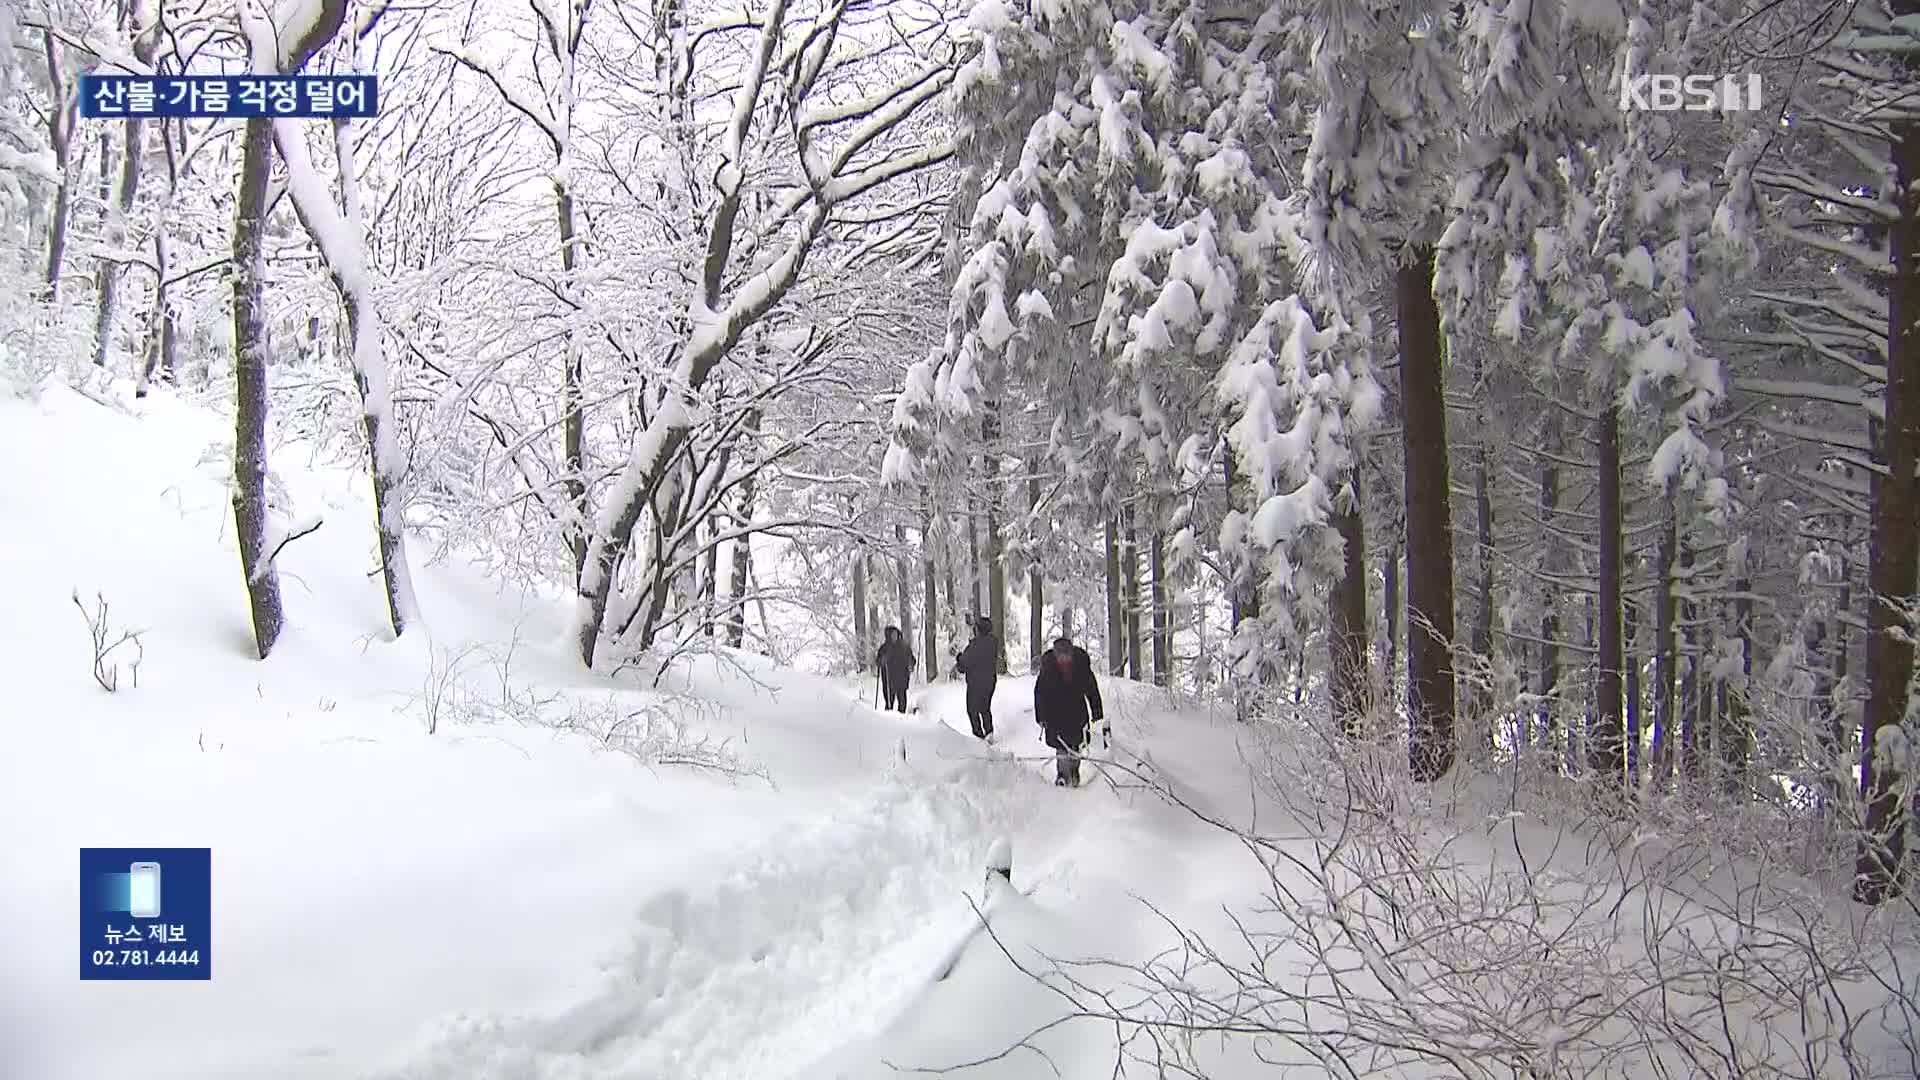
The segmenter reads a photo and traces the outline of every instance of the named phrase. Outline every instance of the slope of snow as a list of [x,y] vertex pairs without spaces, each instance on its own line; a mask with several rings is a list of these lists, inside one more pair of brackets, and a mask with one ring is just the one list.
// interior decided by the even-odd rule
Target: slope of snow
[[[455,561],[415,567],[423,622],[401,642],[386,639],[365,475],[296,444],[275,447],[276,483],[288,517],[325,519],[281,556],[290,626],[271,660],[254,660],[225,487],[226,424],[164,392],[137,404],[52,387],[32,403],[0,397],[0,458],[17,464],[0,488],[0,678],[9,705],[0,714],[0,1075],[49,1080],[373,1077],[379,1080],[599,1080],[603,1078],[866,1080],[965,1065],[973,1078],[1113,1077],[1119,1059],[1155,1056],[1137,1030],[1120,1046],[1112,1022],[1067,1018],[1077,1006],[1030,976],[1065,974],[1128,1005],[1136,975],[1100,960],[1156,961],[1156,976],[1185,989],[1177,927],[1236,948],[1234,917],[1277,887],[1318,905],[1311,881],[1271,880],[1238,840],[1144,790],[1137,774],[1151,774],[1207,817],[1290,837],[1246,762],[1265,760],[1248,727],[1131,681],[1102,680],[1116,745],[1084,790],[1058,790],[1033,718],[1029,677],[1003,677],[995,701],[999,745],[989,750],[967,735],[959,685],[915,686],[909,715],[874,710],[866,680],[819,678],[726,650],[678,664],[653,683],[581,673],[566,648],[567,598],[508,591]],[[79,982],[76,853],[80,846],[205,846],[213,848],[213,979],[202,982]],[[1524,842],[1557,874],[1579,858],[1545,822],[1479,821],[1470,784],[1464,792],[1431,791],[1423,820],[1464,822],[1461,862],[1492,867]],[[112,625],[142,632],[138,685],[124,663],[118,693],[97,686],[78,594],[106,597]],[[606,737],[610,721],[667,731],[678,747],[725,739],[730,768],[637,760]],[[1197,1075],[1236,1080],[1275,1075],[1243,1042],[1210,1037],[1171,1047]],[[1263,938],[1261,966],[1280,985],[1307,968],[1306,945],[1283,933]],[[1326,792],[1302,769],[1292,798],[1339,813],[1338,767],[1320,761]],[[534,719],[485,719],[506,696],[545,702]],[[1302,1050],[1272,1039],[1261,1050],[1317,1076]],[[1311,1031],[1341,1030],[1323,1002],[1299,1009]],[[1645,945],[1628,929],[1600,943],[1628,954]],[[1011,885],[984,871],[1011,851]],[[1345,989],[1374,993],[1356,971]]]
[[[1010,838],[1019,882],[1069,905],[1099,865],[1119,898],[1134,844],[1112,793],[1053,789],[1023,677],[1001,682],[999,726],[1014,754],[987,754],[967,735],[957,686],[917,689],[913,716],[874,711],[860,682],[803,676],[749,656],[696,659],[648,691],[581,674],[551,644],[566,626],[562,600],[504,591],[457,564],[416,566],[425,632],[386,639],[364,476],[319,464],[312,446],[276,447],[274,468],[294,513],[326,520],[281,555],[290,628],[270,660],[254,661],[225,491],[225,423],[164,393],[123,409],[53,386],[35,402],[0,399],[0,456],[23,463],[0,488],[0,562],[14,568],[0,624],[0,674],[13,704],[0,719],[0,819],[12,823],[0,878],[0,1037],[12,1075],[182,1077],[783,1076],[881,1030],[922,994],[928,971],[970,934],[988,848]],[[78,982],[76,847],[211,846],[215,876],[213,978],[206,983]],[[510,685],[584,708],[650,713],[730,743],[759,777],[642,763],[546,725],[464,722],[456,704],[426,733],[434,675],[465,650],[460,693],[487,700],[511,641]],[[77,590],[90,608],[104,595],[112,623],[142,632],[138,686],[124,666],[117,694],[95,685]]]

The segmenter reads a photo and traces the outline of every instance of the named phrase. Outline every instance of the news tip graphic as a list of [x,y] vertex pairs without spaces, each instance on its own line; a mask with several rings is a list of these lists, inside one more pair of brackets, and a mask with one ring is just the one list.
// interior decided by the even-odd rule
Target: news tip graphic
[[168,76],[90,75],[82,77],[80,107],[84,118],[207,117],[370,118],[377,114],[377,77],[369,75],[230,76]]
[[211,978],[210,848],[81,848],[80,853],[80,979],[85,980],[207,980]]

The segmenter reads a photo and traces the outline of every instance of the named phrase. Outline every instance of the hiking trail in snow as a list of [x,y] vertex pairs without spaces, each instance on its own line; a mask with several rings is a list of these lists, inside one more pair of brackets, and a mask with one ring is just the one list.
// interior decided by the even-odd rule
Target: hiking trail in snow
[[848,1041],[874,1034],[914,997],[952,948],[979,920],[968,897],[979,898],[987,853],[996,838],[1011,836],[1025,887],[1060,877],[1076,832],[1090,820],[1083,793],[1060,793],[1036,770],[968,757],[958,765],[896,766],[871,790],[824,819],[788,828],[711,881],[662,891],[641,902],[631,942],[604,969],[604,984],[584,1000],[549,1016],[459,1017],[447,1021],[408,1065],[384,1075],[394,1080],[602,1080],[609,1077],[773,1080],[796,1073]]

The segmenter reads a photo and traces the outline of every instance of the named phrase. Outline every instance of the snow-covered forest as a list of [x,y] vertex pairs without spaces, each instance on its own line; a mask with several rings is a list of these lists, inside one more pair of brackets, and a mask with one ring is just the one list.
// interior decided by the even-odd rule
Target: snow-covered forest
[[[0,822],[0,957],[1,1075],[495,1078],[989,1076],[1911,1077],[1920,1074],[1920,903],[1912,889],[1920,516],[1920,0],[6,0],[0,28]],[[214,851],[223,962],[211,986],[76,984],[71,970],[72,849],[137,831]],[[84,75],[374,74],[375,119],[82,118]],[[1100,681],[1085,790],[1054,791],[1034,705],[1059,636],[1083,646]],[[1760,108],[1630,108],[1647,75],[1758,78]],[[990,619],[997,737],[976,740],[953,660]],[[875,707],[886,627],[912,650],[910,711]],[[336,939],[285,944],[309,916]],[[84,1034],[127,1023],[123,1047]]]

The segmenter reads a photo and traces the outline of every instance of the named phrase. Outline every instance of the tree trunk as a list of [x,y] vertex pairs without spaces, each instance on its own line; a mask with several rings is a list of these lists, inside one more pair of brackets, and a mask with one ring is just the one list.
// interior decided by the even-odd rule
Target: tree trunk
[[[949,634],[954,633],[954,628],[965,613],[958,590],[959,585],[955,567],[959,560],[955,552],[957,532],[954,528],[941,528],[942,539],[940,547],[944,580],[946,603],[944,624]],[[955,648],[963,647],[966,632],[962,630],[960,639],[951,642]]]
[[[396,638],[403,634],[414,605],[404,541],[404,517],[397,490],[402,478],[390,472],[396,463],[382,460],[382,438],[392,441],[395,433],[383,429],[383,423],[392,423],[391,399],[376,403],[375,395],[386,397],[385,379],[380,376],[378,387],[370,382],[368,373],[357,362],[353,376],[362,405],[363,432],[367,440],[371,459],[369,470],[383,589],[391,628]],[[362,341],[363,321],[370,316],[363,310],[361,298],[349,290],[341,290],[356,354],[363,348],[380,349],[377,337],[370,343]]]
[[868,647],[871,641],[870,628],[867,621],[868,606],[865,552],[856,549],[852,562],[851,600],[853,611],[854,639],[854,652],[857,672],[867,671]]
[[1120,549],[1117,520],[1110,515],[1105,524],[1106,578],[1106,649],[1110,676],[1118,677],[1124,674],[1126,658],[1124,646],[1121,608],[1122,598]]
[[924,617],[922,626],[923,640],[922,656],[926,680],[931,683],[938,677],[939,671],[937,635],[940,621],[938,614],[938,600],[934,544],[930,503],[923,494],[920,535]]
[[1638,784],[1641,722],[1641,685],[1638,655],[1639,621],[1639,605],[1630,594],[1623,597],[1623,665],[1625,742],[1624,747],[1625,777],[1629,788]]
[[966,541],[967,545],[966,574],[967,598],[966,613],[970,621],[987,612],[983,594],[986,583],[986,576],[983,572],[983,550],[979,527],[981,506],[978,493],[970,488],[966,498],[967,515]]
[[1664,789],[1672,773],[1672,742],[1674,731],[1677,653],[1675,631],[1675,566],[1678,537],[1676,496],[1673,482],[1667,481],[1661,506],[1662,526],[1655,565],[1656,609],[1656,627],[1651,653],[1655,668],[1653,740],[1649,770],[1649,786],[1654,790]]
[[[563,488],[576,519],[567,530],[567,540],[573,556],[576,586],[585,567],[587,555],[587,524],[590,520],[586,497],[584,455],[584,406],[582,398],[582,350],[577,332],[569,329],[563,362],[560,404],[563,414]],[[571,288],[577,266],[577,243],[573,197],[567,182],[555,179],[556,210],[562,267],[567,287]]]
[[1144,681],[1141,629],[1140,576],[1137,524],[1139,508],[1134,506],[1123,509],[1124,531],[1122,549],[1126,646],[1128,677],[1136,681]]
[[1165,569],[1165,537],[1156,517],[1150,533],[1149,568],[1152,612],[1152,678],[1155,686],[1170,687],[1172,656],[1172,625]]
[[[95,366],[106,367],[110,356],[112,338],[117,327],[126,267],[119,253],[128,247],[128,222],[137,198],[142,172],[146,128],[142,118],[130,117],[123,121],[124,142],[117,198],[109,212],[111,227],[108,231],[114,257],[103,259],[100,268],[100,291],[97,308]],[[148,37],[136,45],[136,56],[144,63],[151,64],[155,41]],[[107,164],[103,155],[103,170]]]
[[1847,688],[1851,670],[1850,633],[1845,617],[1852,612],[1853,589],[1852,584],[1853,562],[1843,550],[1840,559],[1840,587],[1836,610],[1832,618],[1831,639],[1833,643],[1833,691],[1831,731],[1836,752],[1828,766],[1835,770],[1851,770],[1842,759],[1850,751],[1855,730],[1855,723],[1851,703],[1854,696]]
[[1398,700],[1400,651],[1402,628],[1401,566],[1402,548],[1397,539],[1389,548],[1383,561],[1383,597],[1385,632],[1385,667],[1384,690],[1387,700]]
[[[1495,586],[1494,563],[1496,553],[1492,496],[1491,457],[1487,443],[1495,429],[1495,421],[1482,410],[1481,429],[1476,441],[1474,487],[1477,574],[1474,618],[1469,644],[1477,666],[1482,666],[1484,683],[1477,682],[1471,692],[1471,722],[1477,725],[1487,749],[1491,750],[1497,739],[1497,725],[1494,721],[1495,691],[1494,681],[1499,666],[1494,662],[1493,630],[1495,611]],[[1480,365],[1476,356],[1472,374],[1479,383]]]
[[1451,652],[1454,635],[1452,534],[1450,520],[1448,462],[1442,345],[1438,310],[1432,293],[1433,249],[1422,245],[1409,264],[1396,269],[1395,280],[1399,325],[1401,401],[1404,430],[1408,629],[1408,687],[1411,724],[1409,747],[1413,777],[1421,781],[1436,781],[1451,771],[1457,752],[1455,728],[1455,680]]
[[264,660],[271,652],[284,626],[278,576],[266,547],[268,518],[266,479],[268,468],[265,435],[268,409],[266,315],[263,293],[266,198],[272,163],[272,119],[260,116],[246,120],[233,237],[232,276],[236,437],[233,458],[233,503],[237,538],[258,657]]
[[997,495],[990,494],[987,501],[985,526],[988,562],[988,608],[995,630],[996,654],[996,669],[1001,675],[1008,672],[1007,649],[1007,590],[1003,541],[1000,535],[1000,522],[996,507]]
[[912,582],[905,526],[896,522],[893,530],[897,554],[894,564],[896,583],[896,601],[902,641],[910,644],[914,637],[914,616],[912,604]]
[[[1559,632],[1559,597],[1556,589],[1543,597],[1540,625],[1540,665],[1538,691],[1540,700],[1536,735],[1537,743],[1544,748],[1552,745],[1557,724],[1556,698],[1560,689]],[[1550,457],[1542,457],[1540,465],[1540,512],[1543,535],[1554,536],[1554,522],[1559,510],[1560,488],[1558,463]],[[1543,440],[1548,454],[1557,454],[1561,448],[1559,414],[1549,405]],[[1544,563],[1549,574],[1558,571],[1561,565],[1557,546],[1549,542]]]
[[[1229,510],[1245,512],[1236,473],[1234,451],[1230,444],[1222,455],[1223,482]],[[1230,608],[1230,627],[1237,631],[1243,618],[1243,598],[1246,591],[1242,582],[1236,579],[1226,582]]]
[[1753,735],[1749,726],[1748,683],[1751,673],[1753,603],[1750,597],[1753,584],[1744,572],[1734,580],[1734,640],[1739,652],[1739,670],[1727,688],[1726,702],[1715,738],[1724,768],[1722,778],[1723,792],[1737,797],[1747,790],[1747,770],[1750,763]]
[[1360,739],[1367,733],[1365,724],[1371,702],[1368,656],[1369,626],[1366,603],[1367,577],[1360,469],[1355,467],[1349,475],[1353,491],[1351,500],[1337,498],[1332,521],[1344,547],[1344,572],[1335,584],[1328,638],[1332,684],[1331,701],[1334,721],[1350,739]]
[[696,529],[695,542],[697,546],[696,563],[699,579],[697,601],[700,611],[698,633],[709,639],[715,638],[715,616],[718,593],[719,544],[714,538],[720,531],[720,522],[710,515],[699,523]]
[[[1029,561],[1028,582],[1030,658],[1036,665],[1048,646],[1045,637],[1044,612],[1044,565],[1039,551],[1031,549],[1028,553]],[[1037,462],[1030,462],[1027,481],[1029,523],[1037,522],[1040,497],[1040,489]]]
[[[1867,694],[1862,722],[1861,784],[1866,806],[1865,827],[1856,862],[1854,896],[1863,903],[1878,904],[1898,895],[1904,886],[1907,810],[1902,801],[1901,753],[1878,753],[1881,738],[1900,730],[1908,705],[1915,656],[1901,606],[1912,603],[1916,590],[1916,565],[1920,552],[1920,487],[1914,478],[1920,455],[1920,303],[1920,122],[1904,116],[1892,120],[1892,155],[1899,216],[1888,232],[1893,273],[1888,295],[1888,353],[1880,456],[1887,470],[1871,502],[1868,635],[1865,673]],[[1895,16],[1920,15],[1920,0],[1894,0]]]
[[1828,655],[1828,628],[1824,621],[1816,619],[1809,621],[1802,631],[1802,639],[1807,655],[1807,664],[1812,680],[1811,696],[1812,720],[1821,754],[1817,784],[1820,792],[1820,811],[1829,815],[1837,804],[1838,788],[1834,780],[1836,768],[1842,757],[1842,745],[1838,742],[1833,703],[1834,689],[1833,658]]
[[1623,657],[1622,624],[1622,552],[1623,524],[1619,430],[1619,408],[1609,389],[1598,423],[1599,538],[1600,562],[1598,573],[1598,665],[1595,688],[1594,723],[1588,734],[1589,767],[1617,791],[1624,783],[1625,768],[1621,713]]
[[1697,611],[1691,588],[1694,553],[1690,540],[1679,545],[1680,578],[1687,583],[1676,602],[1681,629],[1680,688],[1676,705],[1680,712],[1680,771],[1690,789],[1696,792],[1705,774],[1701,745],[1699,657],[1696,621]]
[[48,137],[59,178],[49,230],[45,274],[44,298],[51,303],[59,303],[72,205],[72,139],[75,114],[74,102],[67,99],[67,80],[60,58],[60,48],[52,30],[43,31],[44,51],[54,98],[48,114]]
[[[730,589],[732,600],[728,630],[728,644],[734,648],[741,648],[744,642],[745,610],[751,571],[751,534],[731,540],[732,570]],[[756,475],[750,475],[741,482],[737,507],[733,519],[736,531],[750,529],[755,512]],[[743,438],[748,446],[757,444],[760,426],[760,409],[756,406],[750,408],[743,421]]]

